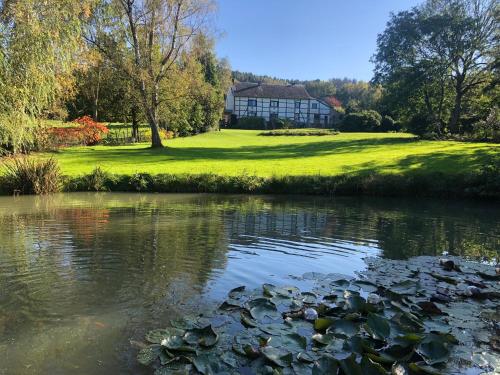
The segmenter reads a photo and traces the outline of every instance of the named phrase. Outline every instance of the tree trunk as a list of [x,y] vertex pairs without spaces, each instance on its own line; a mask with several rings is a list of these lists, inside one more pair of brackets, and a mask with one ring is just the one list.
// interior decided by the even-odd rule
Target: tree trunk
[[140,141],[139,136],[139,125],[138,121],[137,108],[134,106],[133,106],[131,111],[132,123],[132,137],[135,143]]
[[148,120],[151,130],[151,134],[152,140],[151,147],[154,148],[162,148],[163,146],[162,141],[160,135],[158,121],[155,114],[154,115],[154,111],[149,111],[148,114]]
[[100,67],[99,67],[95,94],[94,101],[94,121],[98,121],[98,108],[100,89],[101,69]]
[[462,104],[462,98],[463,96],[462,91],[457,88],[457,91],[455,97],[454,105],[448,126],[450,132],[455,134],[459,133],[459,121],[461,116]]

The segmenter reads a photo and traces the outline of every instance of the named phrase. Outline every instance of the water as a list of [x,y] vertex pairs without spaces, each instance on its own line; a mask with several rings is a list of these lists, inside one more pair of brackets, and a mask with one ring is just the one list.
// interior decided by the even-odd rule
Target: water
[[449,253],[479,259],[498,257],[500,246],[500,206],[488,203],[360,198],[345,199],[192,195],[93,194],[89,193],[38,197],[0,197],[0,374],[140,374],[149,372],[135,363],[136,344],[148,329],[164,326],[170,319],[186,313],[202,312],[206,306],[224,297],[228,290],[239,285],[257,286],[263,283],[288,284],[294,282],[288,275],[299,275],[309,271],[342,273],[352,275],[365,267],[363,258],[369,256],[401,258],[417,255]]

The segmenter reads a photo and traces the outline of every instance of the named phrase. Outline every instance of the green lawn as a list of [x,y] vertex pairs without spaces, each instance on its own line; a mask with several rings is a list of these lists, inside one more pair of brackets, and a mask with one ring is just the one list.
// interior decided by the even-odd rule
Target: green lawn
[[482,165],[500,160],[500,149],[498,145],[482,143],[466,143],[446,141],[419,141],[407,134],[361,133],[347,133],[329,136],[259,136],[259,131],[224,130],[191,137],[166,141],[166,148],[160,150],[148,148],[148,144],[141,144],[125,146],[103,146],[66,148],[52,154],[42,154],[46,156],[53,156],[59,160],[63,173],[67,175],[77,175],[87,173],[97,166],[117,174],[128,174],[139,172],[154,174],[167,173],[185,173],[194,174],[210,172],[223,175],[253,174],[261,176],[280,175],[309,175],[313,174],[332,175],[351,172],[372,171],[379,172],[438,171],[452,173],[476,169]]

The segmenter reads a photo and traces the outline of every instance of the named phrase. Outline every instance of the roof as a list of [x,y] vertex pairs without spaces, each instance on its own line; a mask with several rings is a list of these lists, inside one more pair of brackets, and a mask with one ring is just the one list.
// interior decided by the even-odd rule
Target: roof
[[284,99],[315,99],[310,96],[304,85],[280,85],[256,83],[244,82],[238,82],[233,87],[233,93],[235,97],[269,98]]

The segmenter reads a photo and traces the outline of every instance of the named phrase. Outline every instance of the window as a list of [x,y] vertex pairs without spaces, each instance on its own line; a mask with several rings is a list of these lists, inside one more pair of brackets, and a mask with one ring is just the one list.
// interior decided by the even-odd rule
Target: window
[[296,113],[294,117],[294,118],[296,122],[300,122],[301,121],[301,117],[300,113]]
[[314,114],[314,122],[315,124],[319,124],[320,122],[320,115],[318,114]]
[[248,99],[248,107],[253,107],[257,106],[257,100],[255,99]]
[[318,109],[318,103],[312,103],[312,104],[311,108],[314,109]]
[[274,113],[270,114],[270,120],[271,122],[275,122],[278,118],[278,114],[277,113]]
[[295,101],[295,109],[300,109],[301,103],[300,101]]
[[270,107],[273,108],[278,108],[279,106],[279,101],[277,100],[271,100],[270,103]]

